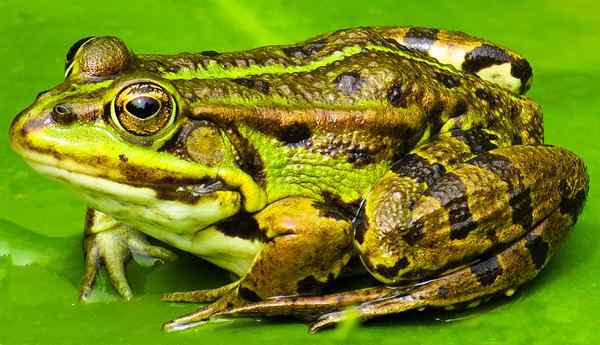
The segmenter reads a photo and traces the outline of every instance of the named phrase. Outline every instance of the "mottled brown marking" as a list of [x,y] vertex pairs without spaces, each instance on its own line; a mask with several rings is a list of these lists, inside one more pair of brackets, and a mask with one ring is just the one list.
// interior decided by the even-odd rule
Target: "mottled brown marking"
[[535,266],[538,270],[542,268],[545,263],[548,256],[549,249],[549,245],[541,236],[530,233],[526,236],[525,240],[526,240],[525,246],[529,252],[531,259]]
[[403,258],[398,259],[395,264],[391,267],[389,267],[382,265],[377,265],[374,270],[382,276],[389,279],[394,278],[398,275],[399,271],[405,268],[409,265],[409,260],[405,257],[401,257]]
[[481,127],[476,127],[467,130],[457,129],[452,130],[451,134],[453,137],[458,139],[468,146],[472,153],[478,154],[497,148],[497,145],[491,142],[498,139],[497,135],[484,131]]
[[502,274],[503,270],[499,265],[496,255],[489,258],[471,266],[471,271],[476,277],[479,282],[483,286],[488,286],[494,283],[498,276]]
[[439,200],[440,204],[448,211],[448,217],[451,225],[450,238],[455,240],[466,238],[471,231],[477,228],[477,224],[473,218],[468,205],[466,188],[460,177],[452,173],[447,173],[435,183],[433,187],[426,191],[426,195],[432,196]]
[[409,177],[414,179],[420,183],[425,183],[429,186],[431,186],[441,177],[445,174],[445,169],[443,165],[436,163],[432,164],[426,159],[414,153],[405,156],[403,159],[393,164],[390,170],[403,177]]

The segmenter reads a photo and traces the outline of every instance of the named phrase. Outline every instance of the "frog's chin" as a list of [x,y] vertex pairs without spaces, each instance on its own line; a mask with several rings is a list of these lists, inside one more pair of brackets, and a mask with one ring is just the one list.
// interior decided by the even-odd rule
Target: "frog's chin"
[[159,229],[162,231],[167,230],[176,234],[193,233],[237,213],[241,210],[242,199],[239,192],[227,190],[219,190],[218,182],[186,186],[134,186],[91,175],[85,173],[77,172],[38,162],[27,161],[33,168],[42,174],[66,182],[76,190],[90,206],[113,217],[117,220],[151,234]]

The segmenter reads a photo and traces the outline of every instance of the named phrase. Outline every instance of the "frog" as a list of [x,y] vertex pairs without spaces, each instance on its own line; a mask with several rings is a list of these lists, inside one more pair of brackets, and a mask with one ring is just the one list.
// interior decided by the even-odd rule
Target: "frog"
[[[350,320],[365,321],[410,310],[472,308],[492,298],[513,295],[517,289],[537,276],[567,237],[582,212],[590,184],[584,161],[565,148],[544,144],[542,107],[525,95],[532,82],[532,67],[526,59],[509,48],[457,31],[419,27],[389,26],[349,28],[323,34],[296,44],[274,45],[236,52],[205,51],[172,55],[135,54],[119,37],[86,37],[73,44],[66,56],[64,82],[38,94],[33,103],[15,117],[10,129],[10,145],[35,171],[70,185],[88,205],[83,236],[85,266],[79,299],[89,302],[99,271],[105,270],[115,291],[126,300],[134,298],[124,269],[131,259],[144,258],[152,264],[176,260],[175,249],[201,258],[233,274],[232,282],[218,288],[164,293],[163,301],[203,304],[198,310],[164,323],[164,331],[186,330],[221,318],[290,316],[310,322],[310,333]],[[331,287],[342,281],[350,282],[367,276],[373,284],[355,288]]]

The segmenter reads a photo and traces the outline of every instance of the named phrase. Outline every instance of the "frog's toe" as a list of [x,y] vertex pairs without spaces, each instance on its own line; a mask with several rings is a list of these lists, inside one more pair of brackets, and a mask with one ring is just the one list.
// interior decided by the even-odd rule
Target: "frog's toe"
[[124,299],[129,300],[134,296],[126,278],[125,265],[131,256],[124,234],[120,232],[103,232],[101,233],[88,235],[85,240],[85,271],[83,281],[80,290],[80,300],[84,302],[89,300],[100,267],[104,265],[108,274],[111,283],[115,289]]
[[314,334],[319,331],[326,328],[332,327],[349,318],[345,312],[339,311],[328,313],[319,317],[315,322],[310,325],[309,329],[309,333]]
[[214,302],[225,295],[239,284],[239,280],[234,282],[214,289],[196,290],[194,291],[166,293],[161,295],[161,300],[168,302],[179,302],[202,303]]
[[134,259],[137,263],[143,266],[152,266],[166,262],[171,262],[177,260],[177,255],[170,250],[150,244],[140,233],[140,236],[133,236],[128,239],[128,244]]
[[238,305],[244,304],[245,302],[239,298],[233,293],[225,295],[215,302],[205,307],[203,307],[196,311],[173,320],[167,322],[163,324],[163,330],[170,332],[182,330],[197,327],[208,322],[212,316],[230,308],[232,308]]
[[124,299],[129,300],[133,298],[133,294],[128,282],[125,270],[125,261],[118,257],[104,257],[103,260],[111,283],[115,289]]
[[89,298],[91,294],[93,287],[100,265],[100,257],[97,248],[93,248],[86,253],[85,262],[85,270],[80,290],[79,300],[82,302],[86,302]]

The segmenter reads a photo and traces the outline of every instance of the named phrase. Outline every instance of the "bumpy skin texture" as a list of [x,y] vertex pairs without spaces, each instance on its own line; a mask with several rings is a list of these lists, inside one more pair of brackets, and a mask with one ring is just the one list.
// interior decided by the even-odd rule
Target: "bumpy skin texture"
[[[188,329],[214,317],[288,315],[316,321],[313,332],[356,314],[363,320],[416,308],[470,306],[497,294],[511,295],[516,287],[535,277],[554,253],[581,212],[589,185],[583,161],[564,149],[544,145],[541,107],[522,95],[531,85],[532,71],[526,60],[511,50],[459,32],[423,28],[381,27],[345,29],[288,46],[270,46],[242,52],[165,55],[135,55],[115,37],[87,38],[76,43],[68,52],[65,82],[42,94],[13,121],[10,143],[36,170],[75,185],[90,205],[86,230],[86,270],[80,298],[88,298],[98,269],[104,264],[117,291],[126,298],[132,298],[123,267],[133,253],[162,261],[174,258],[170,251],[147,244],[142,233],[203,258],[238,275],[239,280],[218,289],[164,294],[165,301],[214,302],[208,306],[164,325],[166,330]],[[361,260],[365,268],[382,286],[321,296],[322,289],[338,277],[353,255]],[[354,314],[340,311],[353,306]]]

